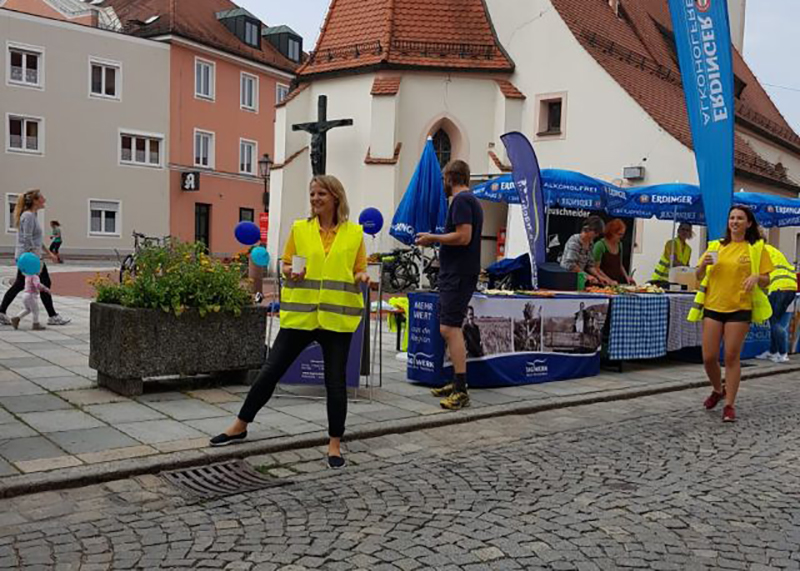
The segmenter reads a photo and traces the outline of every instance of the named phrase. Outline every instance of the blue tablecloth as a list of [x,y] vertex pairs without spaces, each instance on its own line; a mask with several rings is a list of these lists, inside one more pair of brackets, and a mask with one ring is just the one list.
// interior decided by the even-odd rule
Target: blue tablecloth
[[651,295],[639,294],[637,295],[619,295],[611,299],[608,359],[616,361],[658,358],[666,355],[669,308],[668,296],[655,294]]

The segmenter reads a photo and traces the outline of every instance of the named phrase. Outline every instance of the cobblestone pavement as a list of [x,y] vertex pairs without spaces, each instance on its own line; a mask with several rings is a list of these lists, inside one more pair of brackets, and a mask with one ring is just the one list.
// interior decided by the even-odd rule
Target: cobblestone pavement
[[250,459],[275,474],[294,480],[285,486],[202,503],[191,502],[155,475],[74,490],[43,493],[0,502],[0,569],[192,569],[271,570],[558,569],[800,569],[800,495],[797,375],[746,382],[740,397],[738,424],[721,424],[719,410],[709,414],[700,407],[705,389],[485,421],[351,443],[346,448],[351,465],[342,472],[324,471],[321,450],[303,450]]

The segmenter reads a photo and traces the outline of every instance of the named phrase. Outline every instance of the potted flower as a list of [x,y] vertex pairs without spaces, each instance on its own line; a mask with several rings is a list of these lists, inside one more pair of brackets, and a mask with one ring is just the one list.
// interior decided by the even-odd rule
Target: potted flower
[[138,395],[143,393],[143,378],[173,375],[222,374],[231,379],[242,380],[249,370],[260,368],[265,356],[266,309],[255,305],[246,280],[242,279],[242,266],[235,262],[227,264],[206,255],[203,244],[172,241],[169,245],[148,247],[137,252],[134,274],[126,274],[120,284],[105,277],[93,280],[97,298],[90,308],[90,367],[98,371],[98,384],[125,395]]

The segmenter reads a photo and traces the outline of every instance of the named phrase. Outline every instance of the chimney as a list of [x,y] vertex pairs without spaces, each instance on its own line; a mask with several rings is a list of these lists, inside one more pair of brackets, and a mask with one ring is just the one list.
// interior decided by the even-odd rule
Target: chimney
[[746,4],[746,0],[728,0],[728,5],[731,33],[731,39],[732,43],[741,55],[743,52],[743,46],[745,30]]
[[619,17],[620,13],[621,0],[608,0],[608,2],[611,8],[616,16]]

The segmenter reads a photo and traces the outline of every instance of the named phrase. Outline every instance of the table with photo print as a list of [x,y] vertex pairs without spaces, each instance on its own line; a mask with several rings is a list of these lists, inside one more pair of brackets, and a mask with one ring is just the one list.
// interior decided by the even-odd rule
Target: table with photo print
[[609,336],[607,350],[607,358],[612,361],[625,361],[657,358],[667,355],[667,336],[670,306],[668,296],[661,294],[638,294],[634,295],[619,295],[611,298]]

